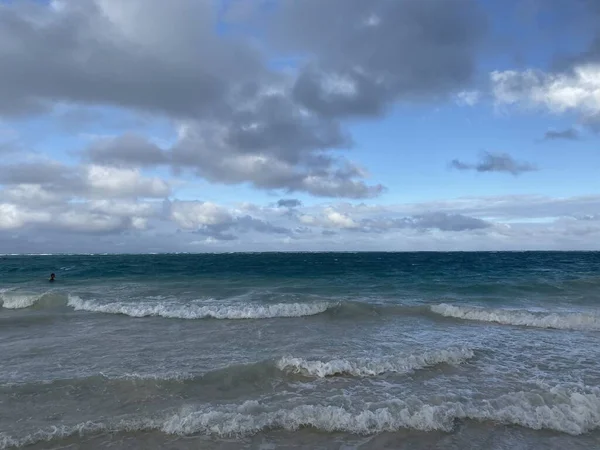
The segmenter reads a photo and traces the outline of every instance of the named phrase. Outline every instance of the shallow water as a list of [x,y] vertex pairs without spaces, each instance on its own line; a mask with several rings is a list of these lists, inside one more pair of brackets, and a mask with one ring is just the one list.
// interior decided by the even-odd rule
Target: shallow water
[[[67,256],[2,256],[0,264],[0,449],[27,446],[34,448],[222,448],[528,448],[598,448],[600,444],[600,351],[597,344],[600,328],[600,253],[537,253],[392,253]],[[46,280],[51,271],[58,275],[55,284]]]

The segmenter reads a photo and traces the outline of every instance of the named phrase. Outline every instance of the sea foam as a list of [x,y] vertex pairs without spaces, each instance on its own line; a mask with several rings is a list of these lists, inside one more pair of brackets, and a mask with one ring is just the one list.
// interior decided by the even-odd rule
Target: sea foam
[[287,357],[282,358],[277,362],[277,366],[280,370],[319,378],[338,375],[347,375],[361,377],[374,376],[389,372],[404,373],[443,363],[454,364],[459,364],[474,357],[473,350],[466,348],[450,348],[403,356],[376,358],[360,358],[352,360],[346,359],[335,359],[327,361],[313,360],[306,360],[301,358]]
[[308,377],[319,378],[334,376],[345,376],[364,377],[375,376],[390,372],[395,373],[407,373],[441,364],[460,364],[475,356],[473,350],[466,348],[449,348],[402,356],[378,358],[337,359],[329,361],[307,360],[290,356],[242,364],[236,364],[217,368],[204,372],[181,372],[177,371],[112,373],[100,372],[81,377],[15,381],[8,383],[0,383],[0,389],[7,388],[18,389],[24,386],[26,390],[34,388],[38,385],[47,385],[77,387],[104,386],[132,382],[139,386],[146,382],[153,383],[196,383],[214,387],[222,384],[223,381],[230,383],[234,380],[238,383],[252,382],[254,391],[259,381],[269,384],[273,378],[283,378],[295,374],[300,374]]
[[250,435],[272,429],[297,430],[303,427],[309,427],[326,432],[344,432],[364,435],[408,429],[451,432],[454,428],[457,420],[487,421],[520,426],[536,430],[547,429],[574,435],[579,435],[600,428],[600,398],[598,388],[576,391],[556,387],[546,392],[513,392],[494,399],[472,400],[431,404],[413,398],[407,401],[399,399],[389,401],[379,407],[352,410],[339,406],[316,404],[304,404],[285,408],[275,407],[256,401],[248,401],[240,405],[208,405],[200,407],[184,407],[178,412],[165,414],[162,418],[131,418],[101,422],[85,422],[72,426],[62,425],[38,431],[23,437],[13,437],[5,433],[0,433],[0,449],[26,446],[40,442],[57,440],[71,436],[138,431],[160,431],[166,434],[183,436],[200,434],[218,437],[236,437]]
[[257,402],[247,402],[234,411],[211,408],[194,411],[185,410],[169,418],[160,426],[160,430],[169,434],[186,435],[200,433],[223,437],[252,434],[268,429],[278,428],[292,431],[307,426],[323,431],[332,432],[340,431],[356,434],[370,434],[396,431],[407,428],[425,431],[452,431],[456,420],[467,419],[517,425],[533,429],[548,429],[576,435],[600,428],[600,398],[597,393],[561,392],[534,393],[530,392],[515,392],[491,400],[456,402],[443,402],[439,404],[428,404],[414,399],[408,403],[402,400],[389,401],[387,406],[357,411],[351,411],[343,407],[327,405],[301,405],[288,409],[278,409],[273,411]]
[[575,330],[600,330],[600,315],[590,313],[576,312],[535,312],[523,310],[496,309],[458,305],[444,304],[434,305],[430,307],[432,312],[446,317],[450,317],[467,320],[490,322],[508,325]]
[[247,319],[286,318],[308,316],[323,313],[332,306],[328,303],[293,303],[259,304],[221,305],[207,305],[166,303],[124,302],[101,303],[93,300],[83,300],[77,296],[69,296],[68,305],[77,310],[115,314],[120,314],[139,318],[143,317],[156,316],[167,318],[186,319],[202,319],[206,318],[221,319]]
[[15,293],[14,291],[6,289],[8,290],[0,290],[0,304],[3,308],[10,309],[19,309],[28,308],[33,306],[42,298],[45,293],[39,294],[31,294]]

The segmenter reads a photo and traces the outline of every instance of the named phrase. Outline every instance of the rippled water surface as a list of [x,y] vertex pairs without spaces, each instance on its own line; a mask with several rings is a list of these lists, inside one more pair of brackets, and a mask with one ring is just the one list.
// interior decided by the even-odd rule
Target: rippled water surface
[[[71,256],[0,256],[0,448],[228,448],[322,448],[491,449],[600,448],[600,253],[371,253]],[[47,282],[51,271],[57,274],[57,282]]]

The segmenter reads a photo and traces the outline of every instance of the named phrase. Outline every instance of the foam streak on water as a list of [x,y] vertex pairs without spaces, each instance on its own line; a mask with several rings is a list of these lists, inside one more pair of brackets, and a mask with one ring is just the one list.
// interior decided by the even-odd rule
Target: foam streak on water
[[549,392],[522,392],[510,393],[495,399],[434,404],[396,399],[381,407],[353,410],[336,406],[305,404],[285,409],[273,409],[259,401],[248,401],[240,405],[188,407],[164,418],[129,418],[106,423],[89,421],[72,426],[60,426],[45,430],[41,430],[20,439],[0,432],[0,449],[25,446],[37,442],[54,440],[77,434],[86,435],[107,432],[157,430],[167,434],[182,436],[200,434],[222,437],[233,437],[253,434],[269,429],[297,430],[302,427],[312,427],[323,432],[347,432],[353,434],[370,434],[396,431],[407,428],[424,431],[438,430],[448,432],[453,431],[457,418],[478,421],[491,421],[520,426],[537,430],[546,429],[567,433],[576,436],[600,428],[600,397],[597,389],[586,392],[573,392],[557,387]]
[[579,330],[600,330],[600,314],[561,312],[534,312],[519,310],[496,309],[466,306],[462,305],[439,304],[431,306],[431,311],[446,317],[451,317],[460,319],[499,323],[499,324],[547,328]]
[[441,363],[458,364],[474,357],[473,351],[467,348],[453,348],[400,357],[370,358],[362,358],[353,360],[337,359],[328,361],[306,360],[301,358],[285,357],[278,361],[277,366],[280,370],[289,371],[319,378],[343,374],[361,377],[380,375],[387,372],[404,373]]
[[213,305],[207,306],[157,303],[153,304],[140,302],[134,303],[123,302],[101,303],[90,300],[83,300],[76,296],[69,296],[68,305],[79,311],[85,311],[127,315],[133,317],[139,317],[157,316],[166,318],[189,319],[202,319],[206,318],[221,319],[249,319],[284,318],[308,316],[322,313],[332,306],[327,303],[286,303],[259,305]]

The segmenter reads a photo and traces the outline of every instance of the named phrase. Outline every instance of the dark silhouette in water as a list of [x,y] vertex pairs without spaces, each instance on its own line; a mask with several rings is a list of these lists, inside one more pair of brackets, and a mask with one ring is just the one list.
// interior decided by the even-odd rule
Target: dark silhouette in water
[[53,272],[50,276],[49,282],[50,280],[50,282],[54,282],[55,280],[55,275]]

